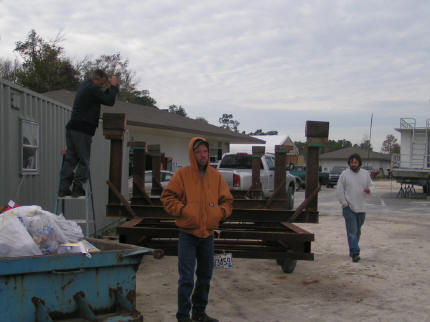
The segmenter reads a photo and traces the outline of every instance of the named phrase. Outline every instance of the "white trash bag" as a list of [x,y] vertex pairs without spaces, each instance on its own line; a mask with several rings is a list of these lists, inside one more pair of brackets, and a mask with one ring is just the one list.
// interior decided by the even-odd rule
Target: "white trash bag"
[[35,242],[38,244],[43,254],[56,254],[58,249],[59,245],[67,242],[67,238],[57,224],[53,214],[46,212],[39,211],[37,214],[26,216],[25,215],[21,216],[23,220],[25,226]]
[[[82,230],[82,228],[75,222],[71,220],[67,220],[62,214],[58,215],[57,215],[49,213],[47,214],[53,215],[57,224],[62,231],[65,236],[67,240],[67,242],[73,243],[81,241],[84,237]],[[46,211],[42,211],[45,212],[46,214]]]
[[15,208],[4,213],[0,214],[0,257],[7,257],[28,256],[43,255],[40,249],[26,229],[22,222],[15,214]]

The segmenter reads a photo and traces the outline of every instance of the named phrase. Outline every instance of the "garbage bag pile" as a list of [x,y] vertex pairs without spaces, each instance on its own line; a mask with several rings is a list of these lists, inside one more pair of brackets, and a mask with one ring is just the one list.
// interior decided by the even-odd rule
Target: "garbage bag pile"
[[84,238],[81,227],[73,221],[65,219],[63,215],[56,215],[44,210],[39,206],[22,206],[10,209],[0,214],[0,257],[32,256],[37,255],[58,254],[78,252],[89,254],[89,250],[96,251],[95,247],[88,242],[83,240]]

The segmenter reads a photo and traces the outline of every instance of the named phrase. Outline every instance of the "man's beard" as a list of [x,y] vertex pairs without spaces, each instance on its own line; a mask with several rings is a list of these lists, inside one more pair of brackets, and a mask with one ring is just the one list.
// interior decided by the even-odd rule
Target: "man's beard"
[[207,168],[208,164],[208,162],[206,162],[203,164],[197,161],[198,167],[200,170],[205,170]]
[[356,173],[359,172],[360,168],[360,166],[355,167],[351,166],[350,165],[350,169],[354,172]]

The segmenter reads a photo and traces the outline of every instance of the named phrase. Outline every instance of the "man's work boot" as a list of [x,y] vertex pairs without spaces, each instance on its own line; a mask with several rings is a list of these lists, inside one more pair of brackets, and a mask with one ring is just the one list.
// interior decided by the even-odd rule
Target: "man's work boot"
[[193,314],[192,317],[192,321],[198,322],[196,321],[209,322],[218,322],[220,321],[216,319],[209,316],[205,313],[204,313],[200,315]]
[[64,197],[71,196],[72,193],[70,189],[68,188],[64,190],[60,189],[60,190],[58,194],[58,195],[60,198]]
[[358,254],[356,254],[352,256],[352,261],[356,263],[359,262],[360,258],[360,255]]
[[81,183],[77,182],[76,181],[73,185],[72,193],[72,197],[75,198],[81,197],[86,195],[84,188],[83,188]]

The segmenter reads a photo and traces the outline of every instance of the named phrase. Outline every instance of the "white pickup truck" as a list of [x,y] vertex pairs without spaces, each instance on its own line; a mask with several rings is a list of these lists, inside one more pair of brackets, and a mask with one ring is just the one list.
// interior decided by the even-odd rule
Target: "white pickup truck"
[[[225,153],[218,164],[217,169],[222,175],[226,181],[233,195],[244,194],[250,187],[252,183],[252,155],[247,153]],[[275,155],[271,153],[266,153],[261,158],[261,163],[260,180],[262,185],[263,197],[270,198],[274,192]],[[293,209],[294,203],[295,181],[295,177],[287,172],[286,183],[287,197],[289,209]]]

